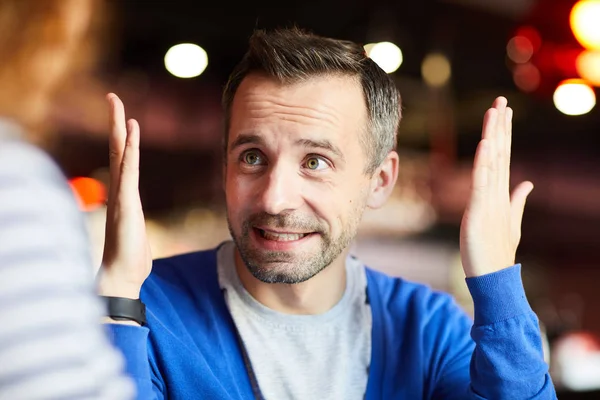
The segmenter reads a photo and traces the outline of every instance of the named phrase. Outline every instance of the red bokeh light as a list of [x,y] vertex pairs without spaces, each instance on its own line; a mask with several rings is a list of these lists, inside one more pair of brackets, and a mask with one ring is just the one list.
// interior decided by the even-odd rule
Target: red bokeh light
[[540,33],[534,28],[530,26],[523,26],[516,31],[514,36],[527,38],[531,44],[534,53],[538,51],[542,45],[542,41]]
[[86,177],[78,177],[70,180],[69,183],[79,203],[80,207],[83,211],[91,211],[103,205],[106,199],[106,188],[101,182],[95,179]]

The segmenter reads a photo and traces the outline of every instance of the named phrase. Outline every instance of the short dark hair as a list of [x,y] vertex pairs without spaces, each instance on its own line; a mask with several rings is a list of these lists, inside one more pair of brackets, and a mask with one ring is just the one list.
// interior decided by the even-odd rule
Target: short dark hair
[[226,151],[230,124],[232,103],[236,92],[244,78],[252,73],[259,73],[275,79],[284,84],[294,84],[314,77],[323,75],[356,77],[361,84],[368,112],[368,121],[363,138],[369,161],[365,171],[372,174],[390,152],[395,148],[399,122],[401,118],[401,98],[393,80],[371,59],[367,56],[363,47],[353,42],[322,37],[294,27],[270,31],[260,30],[255,31],[249,41],[249,48],[242,60],[233,70],[225,87],[222,100],[225,116],[225,127],[224,146]]

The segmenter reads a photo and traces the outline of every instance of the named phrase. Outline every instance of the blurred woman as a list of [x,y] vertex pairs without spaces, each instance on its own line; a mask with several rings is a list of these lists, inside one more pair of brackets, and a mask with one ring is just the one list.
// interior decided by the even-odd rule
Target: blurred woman
[[122,375],[123,359],[111,346],[100,323],[103,313],[101,304],[95,294],[91,256],[84,221],[63,174],[45,153],[29,142],[43,137],[53,95],[63,79],[77,67],[81,67],[82,51],[90,48],[84,45],[96,7],[101,5],[95,0],[0,0],[0,399],[128,399],[133,397],[133,387],[129,379]]

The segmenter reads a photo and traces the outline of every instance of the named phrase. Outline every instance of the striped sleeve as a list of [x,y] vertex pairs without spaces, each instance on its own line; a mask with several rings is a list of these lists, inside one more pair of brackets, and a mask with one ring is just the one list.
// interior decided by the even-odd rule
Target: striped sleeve
[[130,379],[122,375],[123,358],[109,343],[101,323],[102,305],[95,294],[91,256],[85,224],[63,175],[47,155],[32,146],[15,140],[0,140],[0,399],[104,399],[117,400],[134,398],[134,387]]

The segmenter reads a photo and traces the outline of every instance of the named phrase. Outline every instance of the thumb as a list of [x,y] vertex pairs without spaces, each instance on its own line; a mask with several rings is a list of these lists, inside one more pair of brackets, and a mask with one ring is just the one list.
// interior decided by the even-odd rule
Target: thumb
[[520,236],[522,220],[524,212],[524,208],[528,197],[534,187],[533,183],[529,181],[525,181],[520,183],[513,191],[511,195],[511,218],[512,232],[514,232]]

